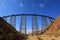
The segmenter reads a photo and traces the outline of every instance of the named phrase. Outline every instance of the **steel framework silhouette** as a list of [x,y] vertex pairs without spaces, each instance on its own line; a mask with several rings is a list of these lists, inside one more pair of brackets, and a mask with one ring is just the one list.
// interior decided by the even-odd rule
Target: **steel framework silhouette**
[[[25,33],[23,34],[26,34],[27,28],[27,22],[26,24],[27,20],[27,16],[31,16],[32,18],[32,29],[31,27],[32,31],[32,34],[39,29],[38,18],[39,17],[41,17],[42,23],[41,22],[42,26],[42,29],[46,28],[44,27],[48,25],[47,22],[47,17],[49,21],[50,19],[50,23],[54,20],[56,19],[53,18],[48,16],[37,14],[14,14],[16,15],[11,15],[2,17],[3,19],[7,21],[10,16],[10,22],[9,22],[15,29],[16,27],[16,20],[18,15],[20,18],[20,25],[19,29],[20,27],[19,32]],[[18,22],[19,22],[19,21],[18,20]]]

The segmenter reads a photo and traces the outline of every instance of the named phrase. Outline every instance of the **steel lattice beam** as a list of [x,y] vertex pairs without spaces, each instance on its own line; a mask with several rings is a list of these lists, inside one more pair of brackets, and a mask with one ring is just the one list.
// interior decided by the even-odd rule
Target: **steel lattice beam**
[[16,16],[11,16],[10,19],[10,23],[15,29],[16,27]]
[[16,15],[11,15],[2,17],[2,18],[14,16],[44,16],[48,18],[55,19],[53,18],[48,16],[37,14],[14,14]]
[[42,20],[42,29],[44,29],[47,25],[47,21],[45,16],[41,16]]
[[4,21],[7,21],[7,17],[6,17],[2,19],[6,20]]
[[25,35],[26,33],[26,16],[21,16],[20,25],[20,32],[24,33]]
[[32,36],[33,34],[33,33],[37,31],[38,29],[38,23],[37,16],[32,16]]

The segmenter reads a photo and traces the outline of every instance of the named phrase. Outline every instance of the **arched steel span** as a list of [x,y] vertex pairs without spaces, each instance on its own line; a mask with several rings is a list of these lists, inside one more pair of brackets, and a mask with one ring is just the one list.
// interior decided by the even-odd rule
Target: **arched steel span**
[[42,16],[47,17],[52,19],[56,19],[49,16],[38,14],[12,14],[14,15],[4,16],[2,18],[14,16]]
[[[1,17],[7,21],[9,19],[6,19],[10,17],[9,21],[11,21],[9,23],[14,27],[16,28],[16,20],[17,18],[15,17],[20,16],[20,26],[19,31],[25,34],[26,34],[27,29],[26,31],[27,25],[26,27],[27,24],[26,23],[27,19],[26,16],[32,16],[32,36],[33,34],[33,33],[39,29],[38,18],[38,16],[41,17],[42,23],[41,22],[42,28],[46,28],[44,27],[48,25],[47,22],[47,17],[48,19],[49,17],[48,21],[49,20],[51,21],[48,23],[52,23],[53,19],[54,21],[55,19],[49,16],[42,15],[38,14],[12,14],[14,15],[5,16]],[[19,21],[18,20],[18,22],[19,22]],[[50,27],[51,26],[49,26],[49,27]],[[38,34],[38,33],[37,32],[37,34]]]

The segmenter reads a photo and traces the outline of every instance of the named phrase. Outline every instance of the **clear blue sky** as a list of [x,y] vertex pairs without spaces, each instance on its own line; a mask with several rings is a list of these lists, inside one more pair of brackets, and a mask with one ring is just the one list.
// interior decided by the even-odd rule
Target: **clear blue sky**
[[[60,15],[60,0],[0,0],[0,16],[2,16],[14,14],[34,14],[32,13],[37,14],[41,14],[53,17],[58,17],[56,16]],[[29,19],[28,18],[28,20],[29,20]]]
[[21,13],[21,14],[23,13],[26,14],[24,13],[28,14],[29,13],[42,14],[50,16],[55,17],[59,15],[60,15],[60,0],[0,0],[0,16],[8,15],[13,14],[17,14]]

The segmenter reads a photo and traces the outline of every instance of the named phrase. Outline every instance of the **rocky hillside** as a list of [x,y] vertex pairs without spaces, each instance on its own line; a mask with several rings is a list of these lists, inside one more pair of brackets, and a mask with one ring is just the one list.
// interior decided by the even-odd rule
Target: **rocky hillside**
[[26,40],[26,36],[24,34],[17,32],[15,28],[9,24],[4,20],[0,17],[0,40]]
[[52,33],[60,33],[60,16],[59,16],[55,19],[54,23],[50,26],[49,30],[47,30],[45,34]]
[[[60,16],[59,16],[53,21],[55,22],[51,23],[49,29],[47,31],[48,25],[47,28],[43,30],[37,31],[37,34],[39,31],[39,35],[35,35],[31,36],[31,35],[28,36],[28,40],[60,40]],[[35,31],[34,35],[36,33]],[[42,35],[41,33],[42,31]]]

